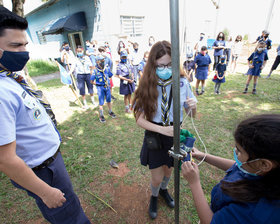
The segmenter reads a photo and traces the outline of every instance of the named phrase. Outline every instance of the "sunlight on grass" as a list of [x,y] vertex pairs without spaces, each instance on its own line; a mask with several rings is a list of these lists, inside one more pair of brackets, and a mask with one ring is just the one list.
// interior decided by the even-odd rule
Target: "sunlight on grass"
[[79,128],[78,133],[77,131],[77,135],[83,135],[84,133],[84,132],[83,128]]

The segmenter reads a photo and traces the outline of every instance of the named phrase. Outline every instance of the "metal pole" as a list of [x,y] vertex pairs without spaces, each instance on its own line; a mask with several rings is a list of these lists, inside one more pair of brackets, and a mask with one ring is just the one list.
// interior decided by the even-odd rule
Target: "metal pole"
[[[171,42],[172,48],[171,52],[172,60],[172,78],[173,82],[172,86],[173,96],[173,114],[174,136],[174,153],[179,154],[180,142],[180,73],[179,75],[180,67],[179,41],[179,0],[170,0],[170,22]],[[179,168],[179,160],[174,158],[174,177],[175,185],[174,183],[175,193],[175,223],[178,224],[179,222],[179,187],[180,183]]]
[[272,15],[274,5],[275,1],[276,0],[271,0],[271,2],[267,17],[265,29],[266,30],[270,29],[269,28],[270,23]]

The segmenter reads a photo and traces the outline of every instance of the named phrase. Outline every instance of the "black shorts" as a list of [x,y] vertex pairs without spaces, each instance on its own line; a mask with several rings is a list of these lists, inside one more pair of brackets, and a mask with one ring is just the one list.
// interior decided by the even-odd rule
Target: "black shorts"
[[277,69],[278,66],[280,62],[280,55],[277,55],[277,56],[272,66],[271,70],[273,70]]

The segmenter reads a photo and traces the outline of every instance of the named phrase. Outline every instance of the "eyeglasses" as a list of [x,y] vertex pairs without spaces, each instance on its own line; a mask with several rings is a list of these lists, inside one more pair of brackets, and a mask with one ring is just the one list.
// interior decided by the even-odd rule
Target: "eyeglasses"
[[165,69],[166,68],[171,69],[172,67],[171,63],[170,63],[166,65],[159,65],[158,64],[157,69],[161,71]]

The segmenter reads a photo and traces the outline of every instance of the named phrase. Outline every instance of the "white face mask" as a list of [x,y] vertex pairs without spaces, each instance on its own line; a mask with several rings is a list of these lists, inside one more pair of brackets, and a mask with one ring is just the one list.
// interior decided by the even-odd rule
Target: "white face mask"
[[264,48],[258,48],[256,49],[260,52],[266,49]]

